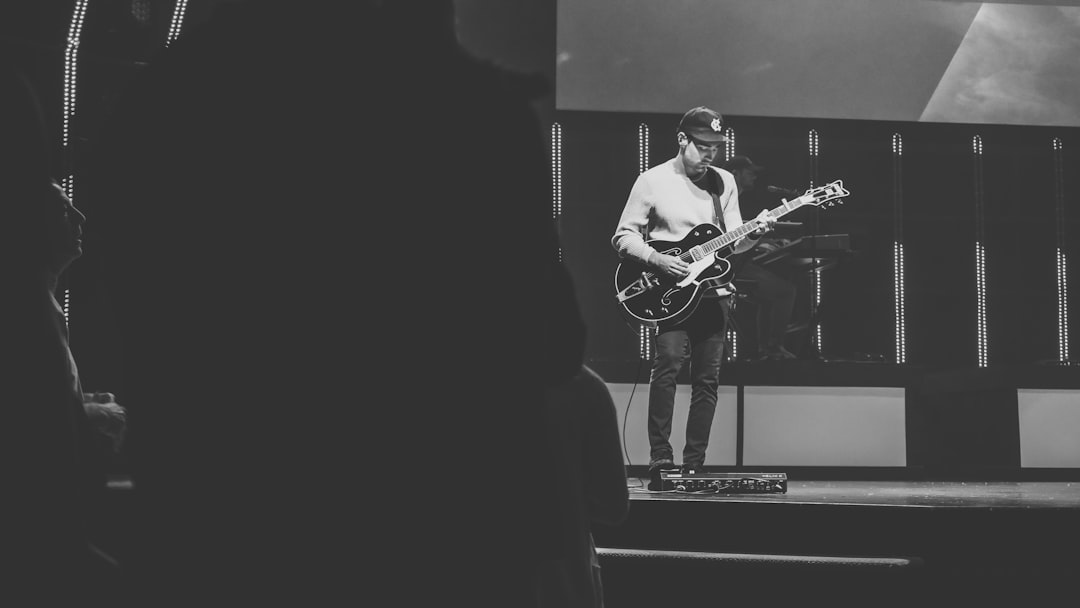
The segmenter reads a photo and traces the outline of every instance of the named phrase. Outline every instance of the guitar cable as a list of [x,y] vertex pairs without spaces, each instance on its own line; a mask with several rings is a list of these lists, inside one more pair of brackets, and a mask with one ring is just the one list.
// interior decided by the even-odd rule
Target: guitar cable
[[[627,424],[629,416],[630,407],[632,403],[634,395],[639,384],[639,380],[645,360],[638,356],[639,363],[633,386],[625,407],[622,434],[622,441],[624,452],[626,459],[626,473],[628,484],[631,477],[630,472],[631,461],[627,446],[626,435]],[[638,482],[636,486],[630,487],[645,487],[644,483],[640,477],[636,478]]]

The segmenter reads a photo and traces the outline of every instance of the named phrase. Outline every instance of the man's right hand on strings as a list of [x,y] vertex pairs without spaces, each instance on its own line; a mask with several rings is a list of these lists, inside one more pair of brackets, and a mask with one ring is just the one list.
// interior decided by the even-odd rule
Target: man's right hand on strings
[[690,270],[689,264],[675,256],[655,252],[650,256],[650,260],[653,266],[666,276],[678,279],[682,279],[688,275]]

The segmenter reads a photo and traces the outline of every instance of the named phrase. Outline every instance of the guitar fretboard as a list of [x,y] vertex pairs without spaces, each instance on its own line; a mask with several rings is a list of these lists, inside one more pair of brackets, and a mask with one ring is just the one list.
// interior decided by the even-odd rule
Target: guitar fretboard
[[[735,229],[690,249],[679,258],[686,262],[697,261],[710,254],[729,245],[739,239],[760,228],[761,222],[756,218],[745,223]],[[789,201],[785,201],[779,206],[767,212],[770,217],[777,218],[789,213],[803,204],[802,197]]]

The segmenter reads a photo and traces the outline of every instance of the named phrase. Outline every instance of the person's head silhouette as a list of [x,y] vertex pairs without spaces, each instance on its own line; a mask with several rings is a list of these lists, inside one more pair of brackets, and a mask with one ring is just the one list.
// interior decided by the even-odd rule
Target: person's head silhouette
[[0,249],[5,267],[11,269],[18,267],[32,275],[46,274],[54,279],[81,253],[81,225],[86,218],[71,203],[55,179],[53,157],[48,131],[36,93],[26,77],[11,65],[0,65],[0,92],[9,111],[0,116],[0,235]]

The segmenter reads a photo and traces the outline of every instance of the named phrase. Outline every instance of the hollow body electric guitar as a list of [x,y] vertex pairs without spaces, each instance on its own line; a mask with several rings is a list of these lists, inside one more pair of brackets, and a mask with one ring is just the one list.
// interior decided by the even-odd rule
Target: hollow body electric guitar
[[[719,227],[707,223],[696,226],[679,242],[655,240],[646,242],[660,253],[679,257],[690,266],[689,275],[678,280],[661,274],[640,262],[624,260],[618,265],[615,275],[616,298],[630,322],[652,326],[661,322],[676,323],[683,320],[696,309],[704,289],[722,287],[729,285],[733,277],[732,263],[720,254],[727,253],[734,242],[765,225],[763,220],[756,218],[729,232],[722,232]],[[807,190],[804,194],[769,211],[768,216],[778,218],[806,205],[826,207],[841,203],[841,199],[850,193],[844,189],[841,179],[823,186]]]

